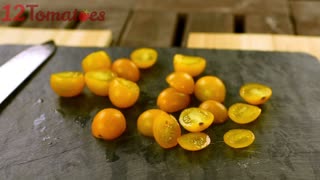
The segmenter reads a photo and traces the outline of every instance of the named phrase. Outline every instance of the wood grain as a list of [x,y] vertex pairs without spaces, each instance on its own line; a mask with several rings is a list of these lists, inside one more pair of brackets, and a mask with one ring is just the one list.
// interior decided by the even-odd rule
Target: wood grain
[[168,10],[178,12],[224,12],[240,14],[256,13],[259,14],[277,14],[288,15],[289,11],[288,7],[287,0],[267,0],[269,1],[261,0],[202,0],[186,0],[182,1],[172,0],[138,0],[135,4],[135,9],[146,10]]
[[291,21],[289,16],[271,15],[270,15],[249,14],[245,16],[245,32],[248,33],[263,33],[282,34],[294,34],[294,29]]
[[225,49],[253,50],[270,51],[298,52],[308,53],[320,59],[320,52],[318,48],[320,45],[320,37],[313,37],[285,35],[277,35],[255,34],[228,34],[206,33],[191,33],[188,40],[187,47],[192,48],[202,48]]
[[295,22],[296,28],[297,33],[301,35],[320,35],[320,30],[319,32],[320,26],[320,10],[319,12],[320,6],[320,1],[294,1],[289,3],[292,10],[293,17]]
[[101,21],[90,21],[80,22],[76,28],[79,29],[107,29],[112,31],[113,36],[112,43],[113,45],[117,45],[119,42],[120,36],[122,32],[124,29],[126,23],[129,16],[130,11],[129,10],[121,9],[108,9],[104,11],[106,11],[105,20]]
[[187,20],[184,32],[183,44],[186,45],[189,33],[192,32],[233,32],[234,28],[234,19],[232,14],[224,13],[191,13],[187,15]]
[[0,40],[0,44],[37,44],[42,43],[49,40],[54,40],[56,44],[64,46],[71,46],[88,47],[86,46],[102,47],[109,46],[112,38],[112,34],[110,30],[74,30],[58,29],[22,28],[16,28],[0,27],[0,31],[1,35]]
[[175,34],[175,31],[177,23],[177,14],[172,12],[138,11],[134,11],[129,21],[121,39],[120,44],[122,46],[146,46],[161,47],[165,47],[172,46]]

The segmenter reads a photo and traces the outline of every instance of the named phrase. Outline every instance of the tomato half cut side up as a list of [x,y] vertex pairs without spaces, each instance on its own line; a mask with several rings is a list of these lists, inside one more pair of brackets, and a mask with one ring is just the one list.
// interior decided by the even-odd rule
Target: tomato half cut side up
[[240,95],[247,103],[255,105],[259,105],[264,103],[268,101],[270,98],[272,94],[272,89],[269,87],[265,85],[256,83],[250,83],[243,85],[240,89]]
[[247,104],[241,103],[235,103],[237,104],[233,104],[228,110],[228,115],[233,122],[240,124],[246,124],[252,122],[258,118],[261,113],[261,109],[259,107]]
[[205,148],[210,144],[211,140],[209,136],[210,135],[208,135],[204,133],[199,132],[197,133],[191,133],[185,134],[179,137],[178,140],[178,144],[184,149],[190,151],[197,151],[201,150]]
[[61,72],[57,73],[51,74],[50,81],[51,88],[52,88],[54,92],[60,96],[65,97],[73,97],[78,95],[81,94],[82,91],[85,85],[85,82],[83,74],[80,72]]
[[182,127],[183,126],[187,131],[192,132],[199,132],[204,130],[208,128],[213,122],[214,121],[214,117],[212,113],[204,109],[198,108],[189,108],[182,111],[179,117],[179,121]]
[[177,140],[181,135],[181,129],[179,124],[175,118],[175,117],[165,112],[162,112],[161,114],[157,116],[153,123],[153,134],[156,141],[161,147],[167,149],[167,148],[171,148],[177,145],[178,144]]
[[229,146],[233,148],[243,148],[247,147],[253,143],[255,139],[255,136],[253,132],[249,130],[245,129],[234,129],[230,130],[224,134],[224,142]]
[[206,65],[206,61],[204,58],[196,56],[189,56],[180,54],[176,54],[174,57],[173,61],[174,69],[177,72],[185,72],[189,74],[194,77],[200,75],[205,69]]
[[136,49],[131,53],[130,57],[132,61],[136,64],[138,68],[144,69],[152,67],[156,62],[157,60],[158,54],[156,50],[151,48],[138,48],[140,49]]

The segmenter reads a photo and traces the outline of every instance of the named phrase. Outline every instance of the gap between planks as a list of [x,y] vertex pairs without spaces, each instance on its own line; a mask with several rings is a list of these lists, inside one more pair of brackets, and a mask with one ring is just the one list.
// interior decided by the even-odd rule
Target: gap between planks
[[320,45],[320,37],[310,36],[279,35],[263,34],[243,34],[221,33],[200,33],[194,32],[189,34],[187,45],[188,48],[201,48],[222,49],[245,50],[271,51],[294,52],[298,52],[307,53],[317,57],[318,60],[320,60],[320,52],[318,48]]

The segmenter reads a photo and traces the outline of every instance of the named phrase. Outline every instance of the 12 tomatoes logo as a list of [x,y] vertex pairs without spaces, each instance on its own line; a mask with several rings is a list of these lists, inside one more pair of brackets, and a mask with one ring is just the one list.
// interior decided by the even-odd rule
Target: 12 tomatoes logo
[[[80,11],[76,9],[62,12],[60,11],[46,11],[39,9],[39,5],[35,4],[28,4],[24,5],[22,4],[17,4],[12,6],[11,4],[7,4],[2,7],[2,10],[4,10],[4,17],[0,17],[1,21],[5,22],[10,21],[23,21],[27,18],[28,18],[32,21],[40,21],[38,22],[45,21],[81,21],[81,22],[90,20],[91,21],[104,21],[105,19],[105,12],[103,11],[95,11],[89,12],[88,10],[84,10]],[[25,16],[26,12],[28,12],[28,16]]]

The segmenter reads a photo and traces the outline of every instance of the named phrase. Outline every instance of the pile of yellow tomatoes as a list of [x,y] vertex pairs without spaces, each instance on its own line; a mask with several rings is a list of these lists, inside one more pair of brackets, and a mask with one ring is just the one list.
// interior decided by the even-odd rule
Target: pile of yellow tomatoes
[[[158,144],[164,148],[171,148],[179,144],[184,149],[191,151],[198,151],[210,145],[211,141],[210,136],[203,131],[215,124],[220,124],[225,122],[229,118],[234,122],[240,124],[247,124],[257,119],[262,110],[257,106],[268,101],[272,94],[272,90],[268,86],[256,83],[251,83],[243,85],[239,91],[240,96],[248,103],[238,103],[231,105],[228,109],[223,105],[226,95],[226,88],[222,80],[218,77],[211,75],[199,77],[204,71],[206,67],[206,60],[202,57],[177,54],[173,58],[173,64],[174,72],[167,75],[166,80],[168,87],[162,90],[157,98],[157,109],[149,109],[141,113],[137,120],[137,128],[140,133],[145,136],[153,137]],[[106,108],[97,113],[92,122],[91,129],[94,137],[108,140],[112,140],[121,136],[126,129],[126,120],[125,116],[120,109],[132,107],[139,100],[140,90],[137,82],[140,78],[140,69],[152,68],[156,64],[158,55],[157,50],[150,48],[140,48],[135,50],[130,54],[130,58],[121,58],[112,62],[108,54],[104,51],[93,52],[85,57],[82,62],[82,66],[84,73],[80,72],[60,72],[51,75],[50,84],[54,92],[60,96],[65,97],[73,97],[80,94],[85,86],[93,93],[99,96],[108,96],[111,103],[118,109],[112,108]],[[252,131],[245,129],[232,129],[225,133],[224,137],[224,142],[231,147],[236,148],[243,148],[248,146],[254,142],[255,137]],[[193,95],[202,103],[197,107],[190,107],[191,97]],[[178,120],[169,113],[180,112]],[[181,127],[185,129],[188,133],[182,134]],[[198,77],[196,81],[193,78]]]

